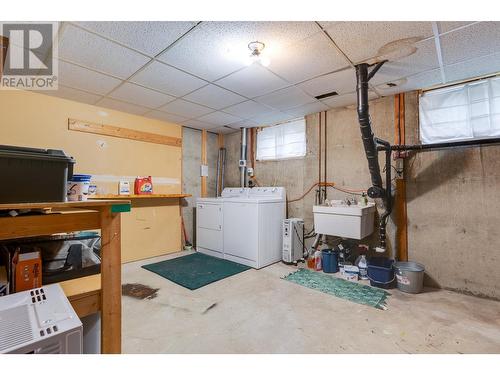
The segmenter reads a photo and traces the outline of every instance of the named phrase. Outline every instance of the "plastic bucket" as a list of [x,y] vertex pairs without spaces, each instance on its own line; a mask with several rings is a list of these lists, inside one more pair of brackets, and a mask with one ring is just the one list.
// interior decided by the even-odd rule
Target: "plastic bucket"
[[68,201],[86,201],[90,184],[91,176],[92,175],[75,174],[68,183],[68,187],[67,194]]
[[397,283],[397,288],[402,291],[408,293],[416,294],[421,292],[423,288],[423,281],[425,268],[423,265],[416,262],[396,262],[394,265]]
[[394,260],[382,257],[373,257],[368,260],[368,266],[367,268],[368,278],[370,281],[370,285],[381,288],[386,289],[392,288],[394,285],[394,279],[395,279],[393,266]]
[[331,249],[325,249],[327,250],[322,250],[322,262],[323,272],[328,273],[334,273],[338,272],[338,252]]

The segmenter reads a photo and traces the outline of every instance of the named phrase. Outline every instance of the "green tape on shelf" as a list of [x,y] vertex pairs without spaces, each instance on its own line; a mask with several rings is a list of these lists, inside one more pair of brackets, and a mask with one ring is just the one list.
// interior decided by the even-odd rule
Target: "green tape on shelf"
[[111,212],[113,213],[130,212],[131,210],[131,205],[129,204],[117,204],[111,206]]

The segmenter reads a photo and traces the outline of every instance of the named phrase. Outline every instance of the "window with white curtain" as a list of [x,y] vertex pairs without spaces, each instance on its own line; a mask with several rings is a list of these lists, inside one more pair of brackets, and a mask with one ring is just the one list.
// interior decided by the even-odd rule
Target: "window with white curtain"
[[306,155],[306,125],[305,118],[295,120],[274,126],[262,128],[257,134],[257,160],[272,160],[302,157]]
[[419,111],[420,117],[420,139],[422,143],[427,144],[484,138],[500,136],[500,76],[477,81],[425,92],[420,97]]

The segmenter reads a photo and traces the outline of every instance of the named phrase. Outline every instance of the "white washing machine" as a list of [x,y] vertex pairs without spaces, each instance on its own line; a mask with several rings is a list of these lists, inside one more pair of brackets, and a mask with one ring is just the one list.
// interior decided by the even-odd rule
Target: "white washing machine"
[[233,191],[231,196],[223,194],[223,221],[224,225],[223,236],[223,250],[224,258],[236,262],[250,266],[258,269],[281,260],[282,244],[282,224],[286,214],[285,187],[257,187],[250,189],[244,189],[237,194]]

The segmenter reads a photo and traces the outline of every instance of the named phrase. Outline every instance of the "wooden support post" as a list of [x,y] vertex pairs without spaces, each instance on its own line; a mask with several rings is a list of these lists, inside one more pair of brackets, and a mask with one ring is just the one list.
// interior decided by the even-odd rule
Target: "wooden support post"
[[111,207],[107,206],[100,209],[101,245],[101,283],[102,287],[101,296],[101,352],[104,354],[117,354],[121,353],[121,244],[120,221],[120,214],[112,212]]
[[[395,207],[396,231],[396,240],[397,258],[401,261],[408,261],[408,244],[407,221],[406,183],[405,176],[402,178],[396,178],[396,185]],[[405,100],[404,93],[395,95],[394,121],[395,125],[395,144],[405,144]],[[405,156],[399,154],[396,156]]]
[[[207,132],[204,128],[202,131],[201,158],[201,164],[203,165],[207,165]],[[206,197],[207,195],[207,180],[206,176],[201,176],[201,197]]]

